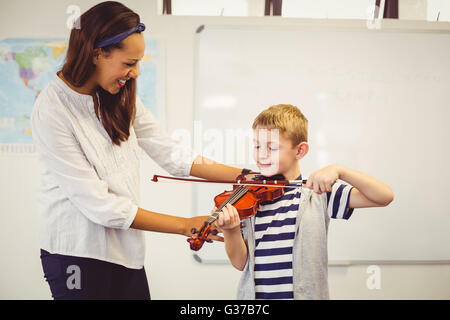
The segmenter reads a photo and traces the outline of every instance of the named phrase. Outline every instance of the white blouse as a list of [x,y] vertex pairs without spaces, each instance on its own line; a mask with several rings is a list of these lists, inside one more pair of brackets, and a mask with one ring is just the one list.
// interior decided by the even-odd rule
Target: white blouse
[[144,231],[130,229],[139,205],[139,147],[169,173],[176,176],[188,176],[195,156],[189,149],[178,144],[168,137],[155,120],[153,116],[137,96],[136,103],[136,117],[131,129],[129,139],[119,146],[114,145],[94,111],[94,104],[92,96],[78,93],[71,89],[63,80],[56,76],[40,94],[35,103],[32,116],[33,137],[41,166],[41,180],[38,192],[38,209],[41,219],[41,248],[51,253],[92,258],[119,264],[129,268],[141,269],[144,263],[145,248]]

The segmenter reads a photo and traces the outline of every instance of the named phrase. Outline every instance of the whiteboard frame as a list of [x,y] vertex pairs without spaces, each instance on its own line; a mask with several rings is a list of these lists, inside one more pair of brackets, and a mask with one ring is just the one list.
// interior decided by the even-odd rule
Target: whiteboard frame
[[[248,19],[245,24],[243,19],[241,24],[226,24],[213,23],[200,25],[195,31],[194,40],[193,88],[194,92],[193,97],[193,119],[196,120],[200,118],[196,107],[199,102],[198,75],[199,65],[199,35],[203,32],[215,29],[244,30],[249,29],[270,30],[299,30],[297,29],[316,31],[349,31],[393,33],[418,33],[441,34],[450,34],[450,22],[441,22],[421,21],[390,19],[375,19],[371,21],[377,21],[377,28],[368,28],[368,20],[355,19],[351,20],[343,19],[315,19],[293,18],[277,18],[267,19],[262,23],[256,23],[252,19]],[[329,260],[328,265],[333,266],[370,265],[443,265],[450,264],[450,260],[360,260]],[[197,253],[193,251],[192,256],[194,261],[204,264],[230,264],[229,260],[213,259],[204,259]],[[196,185],[193,185],[191,193],[192,205],[191,203],[193,217],[199,209],[195,198],[197,191]]]

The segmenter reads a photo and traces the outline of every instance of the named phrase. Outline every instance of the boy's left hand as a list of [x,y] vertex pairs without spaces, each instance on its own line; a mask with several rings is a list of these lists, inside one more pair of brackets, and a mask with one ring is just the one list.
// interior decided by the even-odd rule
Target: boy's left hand
[[240,227],[241,221],[240,223],[240,218],[236,208],[230,204],[227,204],[222,210],[217,220],[217,226],[223,230],[226,231],[236,229]]
[[333,183],[339,178],[340,174],[340,166],[336,164],[333,164],[314,172],[309,176],[305,187],[312,189],[317,193],[320,194],[324,192],[331,192]]

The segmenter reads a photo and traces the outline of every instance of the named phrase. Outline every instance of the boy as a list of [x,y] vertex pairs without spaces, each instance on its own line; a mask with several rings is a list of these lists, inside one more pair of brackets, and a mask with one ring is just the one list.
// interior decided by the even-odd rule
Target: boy
[[[333,164],[311,174],[303,188],[285,188],[285,196],[273,202],[260,204],[257,214],[247,220],[241,234],[239,217],[235,208],[229,205],[224,208],[216,224],[223,230],[226,252],[233,266],[243,272],[238,289],[238,299],[328,299],[328,281],[327,234],[329,218],[349,219],[354,208],[387,206],[393,199],[393,193],[389,186],[369,176],[337,164]],[[268,176],[283,174],[287,180],[302,180],[299,162],[307,153],[309,148],[307,141],[307,120],[297,107],[290,105],[277,105],[269,108],[258,115],[253,124],[255,136],[254,158],[262,174]],[[335,182],[338,178],[351,185]]]

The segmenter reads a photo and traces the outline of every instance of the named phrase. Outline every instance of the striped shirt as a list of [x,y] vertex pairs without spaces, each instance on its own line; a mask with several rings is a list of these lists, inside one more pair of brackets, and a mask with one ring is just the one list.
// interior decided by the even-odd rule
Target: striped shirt
[[[292,266],[293,256],[293,246],[296,233],[296,220],[299,208],[301,193],[299,188],[286,189],[284,196],[273,202],[261,204],[255,218],[255,281],[256,299],[293,299],[293,270]],[[349,197],[352,187],[341,183],[335,183],[332,188],[332,192],[327,192],[327,213],[332,218],[339,218],[348,219],[354,210],[348,208]],[[302,180],[301,176],[296,180]]]

